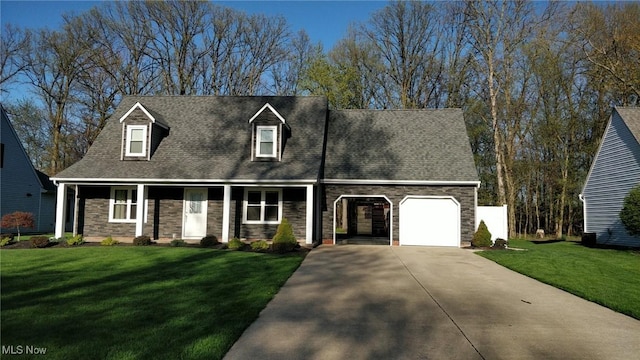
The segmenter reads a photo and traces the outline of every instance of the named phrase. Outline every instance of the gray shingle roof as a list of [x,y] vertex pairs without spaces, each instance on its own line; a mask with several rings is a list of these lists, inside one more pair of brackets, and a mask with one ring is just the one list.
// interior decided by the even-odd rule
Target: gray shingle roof
[[616,107],[615,109],[618,113],[640,145],[640,107]]
[[[323,97],[224,97],[202,96],[130,96],[123,99],[83,159],[57,175],[56,179],[122,179],[250,181],[307,180],[319,179],[322,162],[323,140],[328,111],[328,123],[324,179],[411,181],[479,181],[461,109],[423,110],[327,110],[327,100]],[[122,127],[118,120],[139,101],[156,119],[169,127],[169,135],[162,140],[149,161],[121,161]],[[251,127],[248,120],[267,103],[271,104],[285,119],[291,130],[291,137],[287,141],[281,162],[251,162]]]
[[479,181],[461,109],[442,109],[440,110],[350,110],[330,111],[324,179],[332,179],[411,181]]
[[[83,159],[57,175],[58,179],[172,179],[195,180],[201,179],[230,180],[313,180],[318,178],[321,164],[324,127],[326,121],[327,101],[325,97],[224,97],[202,96],[130,96],[123,99]],[[157,119],[170,127],[169,135],[163,139],[149,161],[121,161],[122,127],[118,120],[138,101]],[[251,162],[251,128],[248,120],[268,102],[284,117],[291,129],[292,136],[287,141],[281,162]]]

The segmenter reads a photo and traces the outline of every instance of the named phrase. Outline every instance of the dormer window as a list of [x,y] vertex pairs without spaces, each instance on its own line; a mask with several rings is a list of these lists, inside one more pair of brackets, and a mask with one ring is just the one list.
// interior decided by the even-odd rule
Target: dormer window
[[150,112],[138,102],[133,106],[119,119],[122,126],[122,133],[121,160],[131,161],[139,161],[144,160],[149,161],[159,146],[163,138],[169,135],[169,127],[162,119],[160,114]]
[[251,157],[252,161],[266,162],[277,161],[281,161],[283,152],[290,130],[284,118],[270,104],[266,103],[262,108],[249,119],[249,123],[251,126]]
[[256,147],[257,150],[256,155],[258,157],[277,157],[277,126],[257,126]]
[[143,125],[129,125],[125,128],[127,128],[126,156],[146,156],[147,142],[147,126]]

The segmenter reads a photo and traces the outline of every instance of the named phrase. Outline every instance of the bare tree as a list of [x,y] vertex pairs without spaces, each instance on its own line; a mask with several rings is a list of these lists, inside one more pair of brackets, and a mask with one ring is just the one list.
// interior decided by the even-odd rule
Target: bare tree
[[637,102],[640,97],[640,35],[640,4],[630,2],[611,4],[600,6],[589,3],[577,3],[570,17],[571,23],[570,33],[575,34],[575,39],[582,48],[584,54],[593,67],[592,71],[594,75],[606,81],[610,90],[615,98],[615,103],[626,105]]
[[48,122],[44,113],[32,99],[26,98],[18,101],[3,104],[10,115],[10,120],[26,152],[33,164],[35,168],[45,170],[50,168],[49,159],[46,155],[48,151],[48,147],[51,141],[51,124]]
[[52,176],[64,168],[77,159],[68,159],[65,164],[65,155],[63,151],[65,138],[71,115],[69,111],[75,101],[73,89],[79,77],[89,66],[87,49],[73,37],[68,28],[58,31],[42,30],[34,36],[32,50],[25,58],[25,72],[36,94],[45,106],[46,116],[51,126],[52,135],[48,153],[50,160],[50,167],[47,172]]
[[417,1],[402,1],[391,3],[381,10],[373,14],[370,20],[360,30],[363,38],[370,43],[384,67],[384,71],[380,73],[378,86],[384,89],[392,108],[410,108],[435,107],[441,103],[443,65],[442,61],[441,29],[438,22],[436,9],[431,4]]
[[5,86],[11,81],[20,73],[25,70],[26,64],[22,59],[23,55],[29,50],[31,32],[22,30],[10,24],[5,24],[0,35],[0,92],[6,91]]
[[149,50],[149,55],[153,62],[159,66],[162,83],[162,91],[167,94],[178,95],[197,94],[198,64],[206,55],[206,49],[200,45],[204,34],[208,30],[208,18],[211,12],[209,3],[197,1],[173,1],[148,1],[144,3],[145,9],[150,26],[144,27],[146,38],[151,39]]
[[513,164],[516,155],[518,138],[522,127],[522,103],[526,94],[526,78],[515,78],[516,73],[525,75],[522,71],[518,72],[517,63],[521,53],[523,43],[532,36],[537,21],[532,4],[524,1],[470,1],[465,3],[464,10],[469,26],[468,41],[477,54],[475,61],[477,65],[476,73],[484,79],[490,116],[487,120],[492,130],[496,165],[497,195],[499,204],[508,204],[510,236],[515,234],[515,208],[516,188],[513,170]]
[[273,66],[271,71],[273,94],[284,95],[298,95],[302,94],[301,83],[303,75],[308,71],[314,59],[318,58],[323,54],[322,44],[312,44],[308,35],[302,30],[290,37],[290,41],[287,45],[285,59],[277,63]]

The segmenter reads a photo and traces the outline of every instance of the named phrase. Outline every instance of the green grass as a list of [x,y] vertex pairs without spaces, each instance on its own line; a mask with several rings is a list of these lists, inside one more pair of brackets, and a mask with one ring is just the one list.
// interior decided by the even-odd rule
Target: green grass
[[509,240],[509,247],[525,249],[527,251],[485,251],[478,254],[508,268],[581,297],[640,320],[640,252],[629,250],[620,250],[588,248],[574,242],[561,242],[535,243],[523,240]]
[[0,255],[1,305],[1,346],[33,346],[47,348],[47,359],[221,359],[246,327],[250,325],[302,261],[302,255],[280,255],[192,248],[146,247],[82,247],[78,248],[11,250],[1,250]]

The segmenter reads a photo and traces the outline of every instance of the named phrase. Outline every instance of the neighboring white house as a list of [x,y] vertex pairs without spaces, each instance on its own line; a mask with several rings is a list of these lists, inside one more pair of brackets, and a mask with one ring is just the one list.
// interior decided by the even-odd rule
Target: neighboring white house
[[[36,170],[33,166],[8,118],[4,108],[0,105],[1,126],[0,131],[0,216],[18,211],[33,213],[36,227],[35,229],[23,229],[23,231],[46,232],[53,232],[55,224],[55,212],[56,188],[47,175]],[[1,232],[12,232],[16,230],[3,228]]]
[[625,198],[632,188],[640,184],[640,107],[615,107],[613,111],[588,175],[580,198],[583,202],[584,212],[584,233],[596,233],[596,242],[599,244],[640,247],[640,236],[633,236],[628,233],[621,221],[619,216]]

